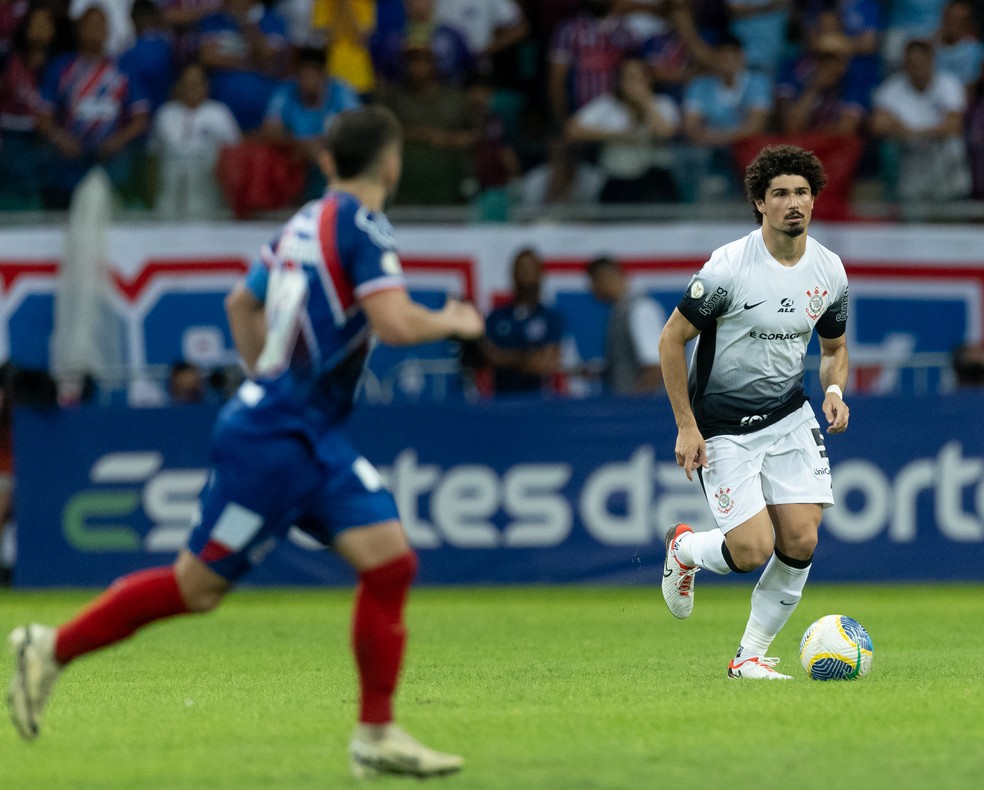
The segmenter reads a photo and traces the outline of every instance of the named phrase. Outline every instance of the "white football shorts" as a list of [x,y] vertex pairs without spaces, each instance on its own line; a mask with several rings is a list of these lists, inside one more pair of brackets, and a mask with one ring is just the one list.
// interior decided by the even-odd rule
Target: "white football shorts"
[[709,467],[701,470],[701,478],[708,503],[719,528],[725,533],[745,522],[769,504],[817,503],[826,508],[834,504],[831,482],[831,470],[825,447],[824,436],[808,401],[801,408],[777,422],[760,430],[745,435],[718,435],[706,440]]

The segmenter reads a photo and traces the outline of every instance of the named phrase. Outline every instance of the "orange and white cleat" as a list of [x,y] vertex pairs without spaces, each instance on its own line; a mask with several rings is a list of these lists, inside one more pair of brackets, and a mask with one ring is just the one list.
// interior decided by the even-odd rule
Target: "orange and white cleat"
[[728,677],[732,679],[778,680],[785,680],[792,679],[791,676],[778,672],[774,667],[780,660],[774,657],[753,656],[743,659],[737,657],[730,662],[728,669]]
[[682,536],[694,532],[689,525],[681,523],[672,527],[667,531],[665,540],[666,550],[662,588],[663,597],[671,614],[678,619],[685,619],[691,615],[694,603],[694,595],[693,591],[694,577],[699,568],[693,565],[687,565],[680,561],[677,553],[679,541]]

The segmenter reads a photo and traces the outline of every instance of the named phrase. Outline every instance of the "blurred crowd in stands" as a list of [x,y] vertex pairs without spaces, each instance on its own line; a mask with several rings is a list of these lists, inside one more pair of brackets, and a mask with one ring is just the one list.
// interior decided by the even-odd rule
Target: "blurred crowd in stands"
[[512,204],[689,202],[740,196],[739,170],[764,142],[779,137],[808,145],[823,158],[832,178],[827,216],[843,214],[856,178],[877,184],[882,198],[893,201],[936,201],[984,197],[984,49],[979,34],[982,0],[268,0],[0,0],[0,209],[66,208],[78,181],[96,164],[103,166],[125,206],[150,208],[167,218],[199,218],[288,207],[318,194],[326,182],[316,163],[317,141],[337,114],[365,102],[383,102],[406,127],[406,168],[396,203],[406,205],[480,204],[490,219]]

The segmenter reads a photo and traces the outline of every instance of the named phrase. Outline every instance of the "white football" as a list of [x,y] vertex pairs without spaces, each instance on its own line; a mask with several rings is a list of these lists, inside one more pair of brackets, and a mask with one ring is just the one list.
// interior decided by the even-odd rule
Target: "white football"
[[854,619],[843,615],[826,615],[813,623],[805,632],[800,643],[800,660],[805,671],[813,680],[853,680],[864,676],[870,669],[873,656],[873,643],[866,629]]

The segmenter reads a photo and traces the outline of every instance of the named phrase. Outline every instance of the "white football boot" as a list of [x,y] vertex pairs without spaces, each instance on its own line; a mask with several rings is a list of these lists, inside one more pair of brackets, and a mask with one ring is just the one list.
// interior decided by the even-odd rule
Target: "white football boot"
[[736,658],[731,661],[728,668],[728,677],[732,679],[778,680],[787,680],[793,677],[778,672],[775,668],[780,659],[773,657],[753,656],[745,659]]
[[54,657],[55,629],[45,626],[34,624],[15,628],[7,639],[15,659],[15,670],[10,681],[8,697],[8,707],[11,719],[23,739],[32,740],[39,735],[43,710],[60,672],[60,668]]
[[665,540],[666,552],[662,585],[663,596],[670,613],[678,619],[685,619],[691,615],[694,603],[694,594],[693,589],[694,577],[699,568],[682,563],[677,555],[677,544],[682,535],[693,532],[692,528],[686,524],[681,523],[672,527],[667,531]]
[[350,766],[353,775],[359,779],[369,779],[381,774],[399,774],[425,778],[455,773],[463,767],[464,761],[461,756],[439,752],[426,747],[396,725],[389,725],[378,739],[367,738],[358,730],[349,744]]

